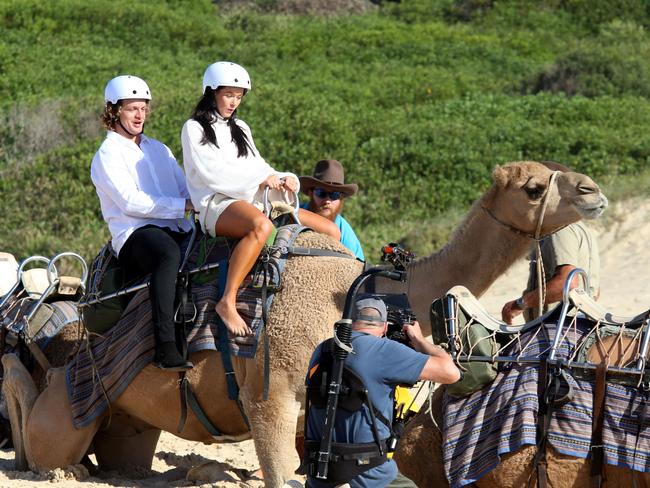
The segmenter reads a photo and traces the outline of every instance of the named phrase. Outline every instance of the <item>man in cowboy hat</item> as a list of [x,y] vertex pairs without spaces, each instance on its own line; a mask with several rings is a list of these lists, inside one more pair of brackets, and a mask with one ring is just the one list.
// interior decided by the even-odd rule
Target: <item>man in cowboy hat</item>
[[360,242],[349,223],[340,215],[343,208],[343,198],[354,195],[358,190],[358,184],[344,184],[344,168],[338,160],[327,159],[318,161],[315,166],[313,176],[299,176],[301,190],[309,197],[309,201],[301,206],[332,221],[333,221],[341,231],[341,243],[353,252],[357,259],[365,262],[365,259]]

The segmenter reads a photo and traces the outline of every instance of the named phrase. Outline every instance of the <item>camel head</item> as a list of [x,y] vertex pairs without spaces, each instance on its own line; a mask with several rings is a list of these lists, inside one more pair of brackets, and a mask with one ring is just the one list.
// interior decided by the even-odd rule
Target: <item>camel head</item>
[[568,170],[565,166],[550,162],[543,163],[526,161],[497,166],[493,172],[494,185],[486,195],[482,205],[491,216],[503,224],[529,235],[535,235],[541,216],[543,221],[538,235],[547,235],[567,225],[582,219],[593,219],[601,215],[609,203],[597,184],[588,176]]

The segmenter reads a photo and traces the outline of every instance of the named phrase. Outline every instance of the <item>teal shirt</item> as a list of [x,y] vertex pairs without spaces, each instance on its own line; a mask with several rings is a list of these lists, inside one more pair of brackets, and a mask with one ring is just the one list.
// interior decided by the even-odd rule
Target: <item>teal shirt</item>
[[[340,242],[354,254],[356,258],[362,261],[365,261],[365,257],[359,240],[354,231],[346,219],[345,219],[340,215],[337,216],[334,222],[340,230],[341,234]],[[303,203],[300,208],[308,209],[309,205],[308,203]]]

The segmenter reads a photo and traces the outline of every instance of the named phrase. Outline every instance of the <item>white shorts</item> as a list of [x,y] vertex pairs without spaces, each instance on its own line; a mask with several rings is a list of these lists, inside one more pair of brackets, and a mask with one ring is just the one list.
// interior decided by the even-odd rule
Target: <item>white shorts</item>
[[203,232],[215,238],[215,226],[222,213],[225,211],[228,206],[238,200],[222,195],[215,195],[214,198],[211,198],[204,212],[199,213],[199,219]]
[[[205,212],[199,213],[199,219],[202,231],[215,238],[215,227],[218,220],[227,207],[237,200],[222,194],[216,194],[209,201]],[[255,195],[251,204],[263,212],[264,210],[264,190],[258,190]],[[268,199],[271,201],[286,201],[287,195],[282,190],[270,190]]]

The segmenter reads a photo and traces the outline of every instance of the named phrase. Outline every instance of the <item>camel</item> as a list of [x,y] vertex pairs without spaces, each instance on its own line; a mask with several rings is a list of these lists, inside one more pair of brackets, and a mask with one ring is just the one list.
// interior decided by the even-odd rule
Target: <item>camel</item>
[[[496,167],[492,175],[494,184],[472,207],[452,235],[450,241],[440,250],[427,257],[416,260],[407,266],[407,279],[405,283],[384,280],[376,285],[377,290],[386,293],[405,292],[425,335],[430,333],[429,309],[433,300],[443,295],[455,285],[463,285],[479,298],[514,262],[529,252],[540,218],[541,209],[553,171],[549,167],[561,167],[556,163],[549,165],[533,162],[521,162]],[[565,226],[581,219],[594,219],[601,215],[608,203],[598,186],[587,176],[567,170],[558,174],[550,194],[539,232],[541,236],[548,235]]]
[[[345,259],[296,257],[289,260],[283,280],[285,285],[273,303],[268,328],[271,341],[271,393],[268,401],[261,401],[262,379],[262,359],[235,361],[236,376],[241,386],[240,397],[252,427],[252,434],[267,487],[279,487],[290,477],[299,462],[293,443],[298,415],[304,396],[304,376],[311,353],[317,344],[331,334],[331,325],[339,317],[347,288],[362,269],[359,263]],[[428,316],[427,309],[433,297],[440,295],[453,285],[461,283],[480,293],[519,256],[530,247],[530,239],[523,234],[535,233],[542,199],[549,185],[551,171],[540,163],[522,162],[497,167],[493,173],[494,185],[473,208],[448,246],[438,253],[410,265],[407,286],[413,307],[422,320]],[[62,369],[51,369],[48,387],[39,395],[19,361],[9,355],[3,358],[5,373],[3,389],[9,401],[12,428],[16,434],[16,453],[33,471],[76,464],[86,451],[106,416],[79,430],[72,428]],[[145,427],[175,432],[179,417],[177,377],[148,365],[111,406],[112,412],[126,422],[136,419]],[[200,402],[209,406],[206,413],[231,440],[242,439],[248,435],[237,406],[225,399],[225,382],[218,352],[202,351],[189,357],[196,366],[188,375]],[[554,180],[541,232],[546,234],[583,217],[598,215],[607,203],[596,184],[586,176],[575,173],[562,173]],[[180,437],[205,442],[215,442],[191,414]],[[342,247],[321,236],[302,236],[296,245],[338,249]]]
[[[490,195],[499,185],[499,176],[494,174],[495,187],[474,205],[450,242],[441,251],[411,265],[408,270],[410,274],[406,288],[417,315],[428,320],[431,297],[440,297],[455,284],[462,284],[478,297],[517,259],[530,249],[530,238],[525,235],[535,232],[530,228],[519,227],[511,217],[499,213],[492,204],[505,196],[507,192]],[[449,486],[442,466],[442,405],[444,388],[438,388],[432,395],[430,403],[408,424],[395,457],[401,472],[421,487],[436,486]],[[518,451],[503,456],[499,465],[475,483],[477,487],[512,488],[526,486],[535,452],[535,446],[527,446]],[[547,450],[548,475],[550,486],[561,487],[590,486],[590,476],[589,461],[556,453],[550,446]],[[596,218],[608,204],[597,188],[590,180],[582,181],[579,175],[566,173],[575,189],[575,218]],[[607,477],[613,486],[632,486],[634,476],[644,486],[650,486],[650,476],[607,465],[606,469]],[[523,171],[518,184],[510,179],[510,189],[516,193],[511,199],[525,198],[525,193],[517,190],[527,190],[533,181]],[[546,214],[541,234],[547,234],[563,225],[557,215]],[[498,233],[511,235],[493,241],[501,243],[501,247],[487,245]],[[434,277],[436,285],[423,291],[428,276]],[[467,252],[464,256],[459,253],[456,244],[467,243]],[[513,204],[510,210],[516,212],[522,209],[526,212],[535,211],[532,206],[515,208]],[[561,188],[564,183],[558,182],[558,188],[565,197],[570,185]],[[483,225],[472,225],[476,220],[482,221]],[[390,285],[384,285],[383,290],[390,289]],[[426,297],[433,287],[434,293]],[[431,414],[427,413],[427,406],[431,409]],[[470,243],[481,243],[472,247]],[[533,475],[533,486],[537,483]],[[487,206],[492,212],[484,211]]]

